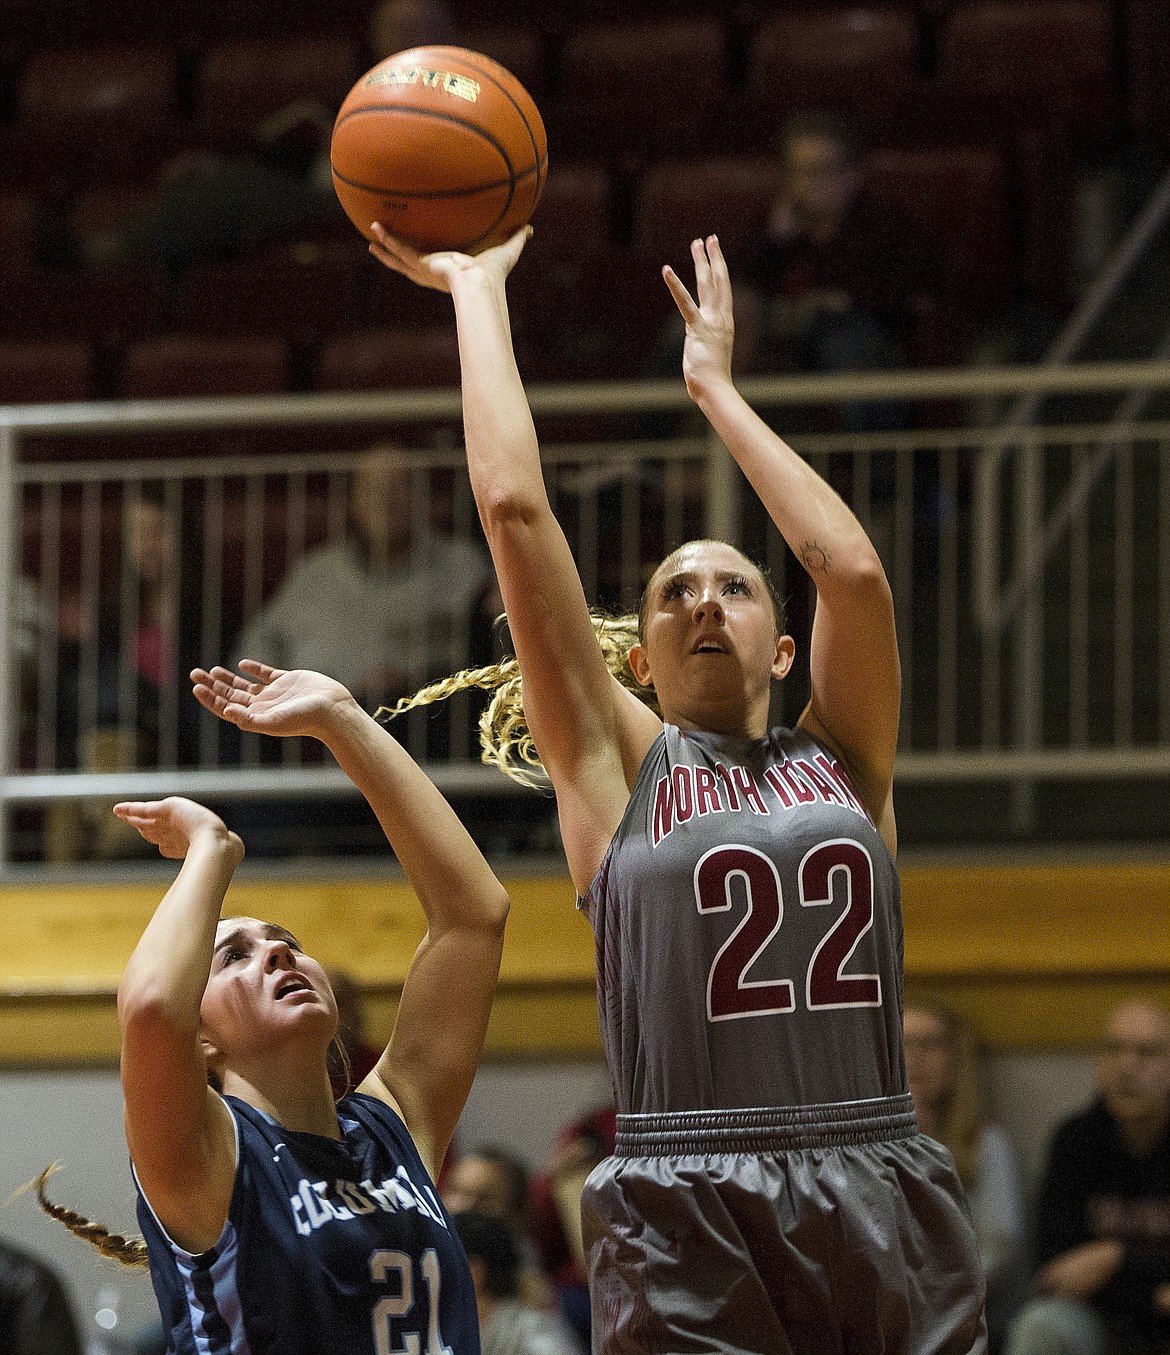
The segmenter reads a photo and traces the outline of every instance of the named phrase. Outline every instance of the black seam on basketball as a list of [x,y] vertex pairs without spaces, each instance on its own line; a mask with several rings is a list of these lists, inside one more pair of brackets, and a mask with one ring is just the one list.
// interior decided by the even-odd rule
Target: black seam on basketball
[[359,190],[384,196],[412,200],[433,200],[471,196],[507,186],[511,187],[512,193],[509,198],[509,205],[516,185],[539,171],[538,165],[508,179],[501,179],[468,188],[446,190],[439,192],[410,192],[362,183],[351,179],[340,173],[336,168],[332,168],[333,175],[342,183]]
[[368,104],[340,116],[335,123],[333,135],[336,135],[337,128],[352,118],[373,112],[387,112],[408,116],[424,117],[455,124],[479,135],[497,150],[506,165],[510,177],[515,178],[515,169],[507,152],[501,143],[481,126],[452,114],[425,109],[411,108],[393,104]]
[[[542,164],[547,166],[547,152],[542,162],[532,128],[523,110],[507,88],[489,72],[463,56],[462,61],[464,65],[478,72],[501,92],[515,108],[529,136],[532,147],[534,164],[539,169]],[[538,175],[538,180],[534,197],[534,208],[539,199],[543,184]],[[496,63],[514,79],[517,78],[500,63]],[[487,54],[475,54],[485,56]]]

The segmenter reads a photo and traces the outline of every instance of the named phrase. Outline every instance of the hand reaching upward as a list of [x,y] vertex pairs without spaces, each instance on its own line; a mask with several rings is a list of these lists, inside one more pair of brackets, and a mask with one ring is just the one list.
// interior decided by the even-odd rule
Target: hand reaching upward
[[206,709],[243,730],[279,736],[305,736],[323,738],[333,714],[355,701],[343,685],[324,675],[307,670],[280,670],[246,658],[238,666],[243,676],[220,666],[210,670],[196,669],[191,672],[194,695]]
[[711,380],[731,381],[731,362],[734,334],[732,290],[728,271],[717,237],[692,241],[691,252],[695,265],[697,302],[669,265],[663,267],[663,276],[687,327],[683,358],[683,372],[688,391],[694,399]]
[[123,802],[114,806],[114,814],[136,829],[145,840],[157,846],[163,856],[172,859],[184,859],[195,839],[204,833],[226,845],[235,853],[237,862],[244,854],[243,842],[235,833],[228,830],[223,822],[213,811],[188,799],[172,796],[158,801],[142,802]]

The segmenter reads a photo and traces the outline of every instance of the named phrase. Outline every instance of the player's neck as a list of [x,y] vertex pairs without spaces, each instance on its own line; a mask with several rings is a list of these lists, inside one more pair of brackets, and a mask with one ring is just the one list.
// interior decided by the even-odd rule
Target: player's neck
[[327,1070],[322,1066],[319,1076],[307,1074],[303,1064],[289,1072],[277,1066],[269,1065],[262,1069],[226,1072],[224,1078],[224,1091],[253,1106],[285,1128],[340,1140],[342,1136]]

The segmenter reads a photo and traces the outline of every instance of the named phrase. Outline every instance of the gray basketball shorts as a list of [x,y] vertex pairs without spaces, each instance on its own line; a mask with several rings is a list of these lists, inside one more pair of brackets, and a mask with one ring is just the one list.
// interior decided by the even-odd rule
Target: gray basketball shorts
[[618,1115],[616,1153],[593,1170],[583,1190],[582,1227],[589,1257],[594,1355],[985,1355],[984,1282],[966,1199],[947,1149],[918,1132],[909,1096],[898,1096],[829,1106],[652,1115]]

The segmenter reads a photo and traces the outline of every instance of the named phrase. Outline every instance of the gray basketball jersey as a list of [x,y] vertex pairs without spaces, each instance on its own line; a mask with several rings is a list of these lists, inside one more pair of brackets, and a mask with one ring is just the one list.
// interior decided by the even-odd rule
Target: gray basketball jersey
[[646,756],[622,821],[584,902],[595,932],[601,1031],[620,1114],[827,1104],[895,1095],[906,1092],[902,1039],[902,931],[899,883],[893,859],[841,766],[804,730],[776,729],[758,742],[666,727]]

